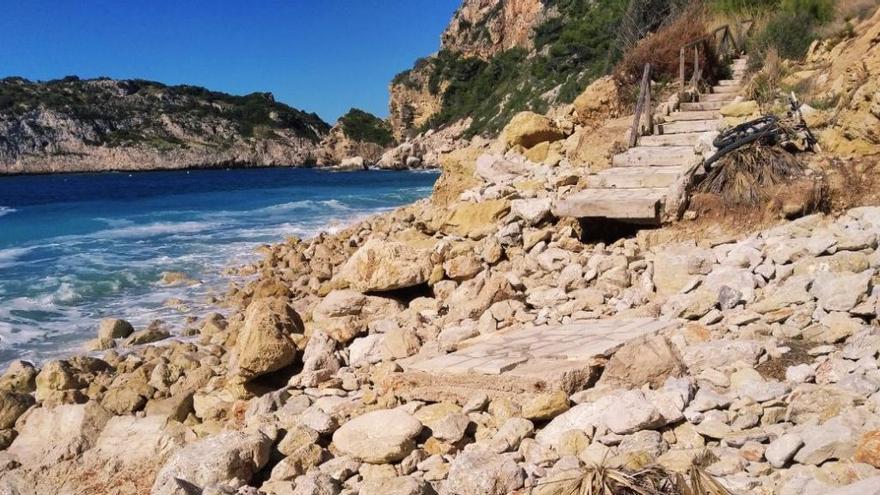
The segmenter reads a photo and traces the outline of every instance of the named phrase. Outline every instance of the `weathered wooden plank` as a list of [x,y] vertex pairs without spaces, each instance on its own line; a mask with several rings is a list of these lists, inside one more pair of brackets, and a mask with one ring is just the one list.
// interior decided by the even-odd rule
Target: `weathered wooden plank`
[[715,94],[704,94],[700,95],[700,102],[712,102],[716,101],[731,102],[735,100],[736,96],[735,94],[725,93],[719,93]]
[[717,130],[720,126],[721,122],[717,120],[706,120],[684,121],[661,124],[661,133],[664,134],[689,133],[698,132],[704,132]]
[[665,117],[667,121],[681,121],[704,120],[716,119],[721,118],[721,114],[718,111],[711,110],[707,111],[675,112]]
[[643,188],[639,189],[589,189],[575,193],[559,201],[554,205],[553,212],[556,217],[590,218],[595,217],[635,221],[659,222],[659,209],[663,198],[666,192],[666,188]]
[[686,111],[697,111],[714,110],[718,110],[723,107],[727,103],[715,101],[717,102],[697,102],[681,103],[681,110]]
[[622,189],[645,188],[656,188],[667,187],[675,182],[683,167],[675,166],[668,167],[632,167],[607,169],[597,174],[588,177],[588,186],[594,188],[617,188]]
[[640,146],[645,147],[685,146],[694,146],[697,144],[702,133],[697,132],[695,133],[684,133],[663,135],[643,136],[640,141]]

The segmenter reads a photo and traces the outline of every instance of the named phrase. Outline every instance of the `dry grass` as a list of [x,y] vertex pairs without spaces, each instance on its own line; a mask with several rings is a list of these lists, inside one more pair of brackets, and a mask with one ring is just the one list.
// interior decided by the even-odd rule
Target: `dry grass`
[[[679,77],[679,51],[684,46],[707,35],[707,16],[701,8],[692,7],[677,19],[653,34],[646,37],[633,48],[626,53],[614,72],[616,78],[623,84],[633,84],[639,80],[646,63],[652,63],[654,80],[673,80]],[[701,50],[701,64],[704,79],[715,80],[720,70],[714,51]],[[689,78],[693,71],[693,51],[689,51],[686,57],[686,71]]]
[[838,1],[836,7],[836,18],[846,21],[857,19],[864,20],[871,16],[880,6],[880,0],[847,0],[843,1]]
[[776,100],[782,79],[787,75],[788,70],[776,49],[771,47],[765,53],[760,67],[744,89],[745,94],[747,98],[757,101],[762,108],[772,103]]
[[741,205],[754,206],[769,199],[766,195],[769,189],[778,185],[790,183],[804,176],[806,168],[794,155],[778,147],[767,147],[759,145],[750,145],[738,149],[724,156],[718,161],[697,186],[697,192],[716,194],[729,206],[737,206]]
[[697,457],[685,475],[668,471],[658,465],[631,472],[599,465],[585,468],[580,476],[541,483],[531,489],[530,494],[547,493],[570,495],[733,495],[705,471],[705,467],[716,459],[707,451]]
[[815,167],[824,170],[828,178],[830,206],[833,211],[840,211],[859,206],[875,206],[880,205],[880,156],[844,159],[837,157],[817,157]]

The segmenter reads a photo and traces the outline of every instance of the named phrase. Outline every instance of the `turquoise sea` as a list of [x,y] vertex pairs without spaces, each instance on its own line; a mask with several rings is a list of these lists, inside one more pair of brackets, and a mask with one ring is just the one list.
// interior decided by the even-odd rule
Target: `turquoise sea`
[[[83,343],[95,337],[98,319],[109,316],[130,320],[137,329],[158,318],[179,329],[187,315],[200,315],[212,309],[206,301],[210,295],[223,295],[231,279],[223,269],[258,259],[256,247],[292,235],[307,237],[324,230],[333,231],[369,214],[393,208],[429,195],[437,173],[369,171],[344,173],[294,168],[255,169],[76,174],[0,177],[0,365],[17,358],[39,361],[82,348]],[[196,285],[168,287],[160,283],[163,271],[179,271],[200,282]],[[167,303],[178,298],[190,311],[183,312]]]

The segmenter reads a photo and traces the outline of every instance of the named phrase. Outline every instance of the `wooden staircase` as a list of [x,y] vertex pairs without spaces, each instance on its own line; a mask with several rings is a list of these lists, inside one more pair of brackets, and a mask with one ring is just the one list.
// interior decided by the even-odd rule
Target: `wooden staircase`
[[588,176],[587,188],[559,200],[554,206],[554,214],[559,217],[604,218],[647,224],[661,224],[668,197],[679,189],[676,185],[702,162],[702,156],[697,153],[695,147],[703,133],[718,130],[722,123],[721,108],[734,100],[740,91],[746,64],[746,58],[737,58],[732,64],[733,79],[720,81],[709,94],[700,95],[697,102],[680,103],[678,110],[665,117],[664,122],[656,125],[656,134],[638,138],[638,145],[612,158],[612,167]]

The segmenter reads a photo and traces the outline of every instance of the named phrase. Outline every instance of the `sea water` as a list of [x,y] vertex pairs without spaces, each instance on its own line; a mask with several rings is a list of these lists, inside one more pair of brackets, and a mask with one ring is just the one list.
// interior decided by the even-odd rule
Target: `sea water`
[[[281,241],[287,236],[309,237],[323,230],[332,232],[362,217],[417,200],[430,194],[436,173],[373,171],[339,173],[309,169],[268,168],[257,169],[75,174],[0,177],[0,367],[14,359],[40,361],[82,349],[86,341],[95,338],[98,320],[106,316],[127,319],[138,329],[158,318],[174,330],[182,327],[187,316],[198,316],[214,309],[208,301],[211,295],[222,296],[231,280],[225,269],[258,260],[258,246]],[[170,286],[161,283],[162,273],[182,272],[198,283]]]

